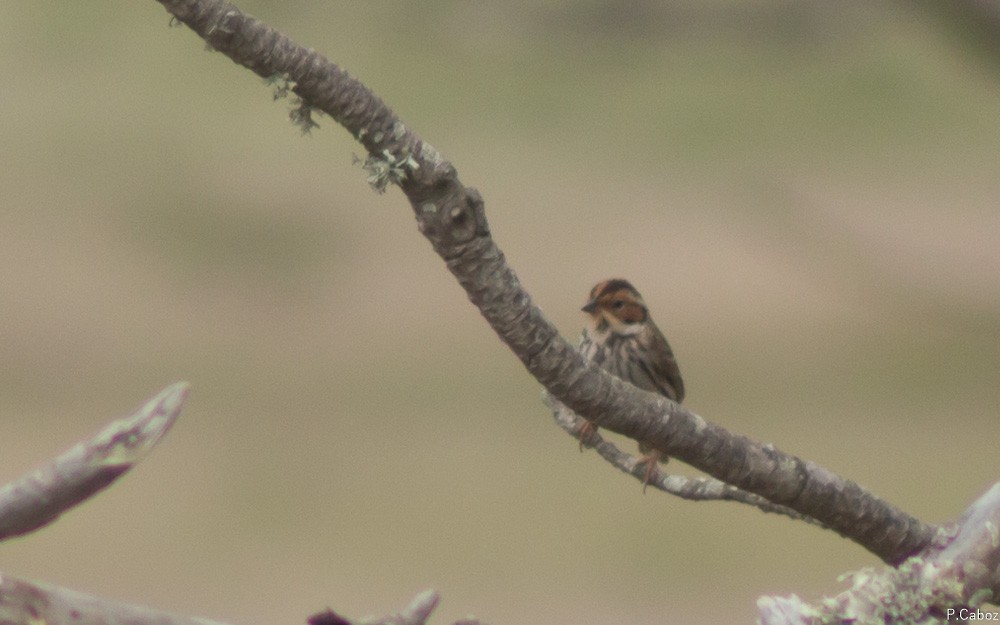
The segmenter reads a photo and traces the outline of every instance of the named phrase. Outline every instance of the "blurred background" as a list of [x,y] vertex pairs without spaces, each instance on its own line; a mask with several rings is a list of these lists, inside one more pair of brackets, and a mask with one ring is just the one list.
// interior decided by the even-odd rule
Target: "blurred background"
[[[38,533],[0,544],[0,571],[107,597],[237,623],[294,623],[327,606],[352,617],[395,611],[426,587],[444,596],[435,623],[473,614],[491,623],[753,622],[758,595],[795,593],[814,600],[842,589],[838,574],[878,564],[873,555],[830,533],[730,503],[688,503],[642,489],[555,427],[534,382],[488,328],[420,234],[398,189],[377,196],[351,159],[361,148],[328,118],[308,137],[288,123],[289,100],[275,102],[263,82],[177,27],[157,2],[94,1],[86,3],[0,2],[0,185],[4,191],[0,222],[0,479],[12,479],[134,408],[171,381],[189,380],[194,388],[180,421],[151,457],[109,490]],[[350,3],[247,0],[240,7],[335,61],[368,84],[482,192],[494,236],[536,301],[572,341],[584,322],[579,309],[594,282],[619,275],[637,284],[678,354],[692,411],[841,473],[930,523],[951,520],[1000,476],[996,459],[1000,398],[1000,70],[989,30],[974,17],[938,11],[931,3],[656,1]]]

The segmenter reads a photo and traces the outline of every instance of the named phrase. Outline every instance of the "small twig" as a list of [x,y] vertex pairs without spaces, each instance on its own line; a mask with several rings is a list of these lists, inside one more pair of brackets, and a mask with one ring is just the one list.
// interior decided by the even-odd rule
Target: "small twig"
[[[658,478],[650,481],[648,486],[687,500],[698,501],[734,501],[755,507],[764,512],[777,514],[828,529],[822,522],[784,506],[773,503],[760,496],[743,490],[710,477],[688,477],[667,473],[661,470]],[[646,469],[640,459],[621,450],[613,443],[594,432],[587,441],[583,441],[584,446],[592,448],[605,460],[623,472],[632,476],[641,482],[645,481]],[[559,426],[573,437],[578,439],[584,420],[545,392],[542,399],[553,411],[554,419]]]
[[360,620],[358,625],[425,625],[427,620],[439,601],[439,594],[433,590],[425,590],[412,599],[408,606],[398,613],[379,617],[367,617]]
[[[418,594],[401,612],[379,617],[366,617],[357,621],[350,620],[328,609],[312,616],[307,621],[309,625],[426,625],[428,619],[440,600],[439,594],[435,590],[431,589]],[[457,620],[453,625],[484,625],[479,620],[471,618]]]
[[399,625],[423,625],[437,605],[440,599],[439,594],[433,590],[427,590],[417,595],[410,603],[400,614],[400,618]]
[[107,487],[144,457],[169,429],[178,416],[189,390],[189,384],[181,382],[167,387],[129,417],[112,422],[90,439],[79,443],[46,465],[27,474],[0,489],[0,540],[28,533],[55,521],[62,513]]

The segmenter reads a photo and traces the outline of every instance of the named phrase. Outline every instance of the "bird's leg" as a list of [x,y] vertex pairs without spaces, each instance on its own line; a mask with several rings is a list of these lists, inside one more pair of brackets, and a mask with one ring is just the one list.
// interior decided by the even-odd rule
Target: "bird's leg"
[[644,455],[637,461],[637,465],[645,464],[646,468],[644,475],[642,489],[644,494],[647,486],[655,479],[659,477],[659,473],[657,465],[661,462],[665,462],[666,458],[660,450],[653,448],[649,448],[644,445],[640,445],[640,450]]
[[596,435],[598,429],[590,420],[584,420],[583,425],[578,429],[579,447],[581,454],[584,450],[585,444],[589,444],[591,438]]

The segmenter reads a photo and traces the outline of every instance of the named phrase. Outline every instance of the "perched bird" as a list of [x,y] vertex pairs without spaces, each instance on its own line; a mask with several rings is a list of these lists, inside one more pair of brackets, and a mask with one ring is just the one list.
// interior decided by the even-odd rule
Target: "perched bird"
[[[585,358],[601,367],[609,373],[644,390],[659,393],[678,403],[684,399],[685,390],[678,366],[670,346],[651,318],[641,295],[627,280],[611,279],[599,283],[591,289],[589,302],[581,309],[587,314],[588,322],[584,329],[578,349]],[[643,457],[642,462],[647,465],[643,488],[651,481],[656,472],[657,463],[662,459],[662,453],[640,442],[639,447]],[[596,431],[596,426],[587,420],[579,433],[581,447]]]

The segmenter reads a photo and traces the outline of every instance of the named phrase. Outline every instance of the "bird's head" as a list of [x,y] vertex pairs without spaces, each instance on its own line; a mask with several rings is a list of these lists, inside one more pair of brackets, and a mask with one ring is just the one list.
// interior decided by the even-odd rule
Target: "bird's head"
[[589,302],[581,309],[587,314],[591,329],[598,334],[606,334],[610,332],[620,335],[631,335],[640,332],[648,319],[648,310],[639,292],[625,279],[610,279],[599,283],[591,290]]

